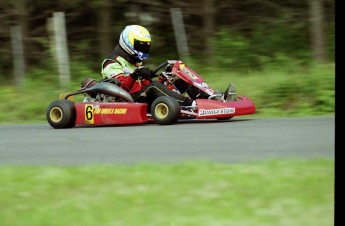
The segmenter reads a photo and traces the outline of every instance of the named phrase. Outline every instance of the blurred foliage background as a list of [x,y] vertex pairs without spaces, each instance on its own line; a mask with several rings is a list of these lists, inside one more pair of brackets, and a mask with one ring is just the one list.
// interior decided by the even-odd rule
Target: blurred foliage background
[[[27,92],[32,96],[33,90],[48,86],[55,90],[60,88],[56,85],[57,69],[51,46],[51,33],[48,28],[54,12],[65,12],[69,56],[71,64],[72,78],[76,83],[71,85],[71,90],[84,76],[100,77],[100,66],[103,59],[117,44],[120,32],[129,24],[139,24],[148,28],[152,35],[152,50],[147,65],[157,65],[168,59],[180,59],[177,49],[170,11],[171,8],[181,8],[188,44],[190,57],[188,61],[197,72],[201,72],[209,83],[221,89],[226,87],[230,78],[241,83],[244,91],[258,102],[261,108],[283,109],[292,108],[297,105],[316,106],[318,112],[329,113],[334,111],[335,87],[335,0],[308,0],[304,1],[294,0],[198,0],[91,0],[87,1],[75,0],[0,0],[0,73],[2,92],[5,100],[17,95],[17,90],[13,89],[14,84],[13,65],[10,30],[13,25],[20,25],[23,37],[25,60],[25,83],[21,90],[21,94]],[[50,99],[40,107],[26,106],[36,112],[43,112],[48,102],[53,100],[54,93],[36,94],[36,98],[40,95]],[[293,104],[296,94],[310,93],[298,104]],[[274,82],[276,74],[281,74],[279,81]],[[255,87],[265,90],[261,93],[254,91]],[[250,85],[242,77],[247,77],[247,81],[256,81]],[[264,91],[271,94],[269,99],[264,95]],[[265,79],[251,79],[254,75]],[[215,77],[223,79],[221,85]],[[0,121],[6,117],[0,114]]]
[[[46,123],[45,112],[49,104],[58,98],[60,92],[75,91],[85,76],[101,79],[100,70],[102,59],[116,46],[121,31],[129,24],[139,24],[148,28],[152,35],[152,50],[147,65],[153,67],[168,59],[179,59],[170,10],[174,8],[181,8],[190,55],[186,62],[214,88],[224,90],[230,81],[236,84],[237,92],[253,99],[258,111],[256,115],[249,117],[297,116],[335,114],[335,0],[119,0],[0,0],[0,124],[42,122]],[[0,178],[5,186],[0,186],[0,225],[39,225],[72,225],[79,221],[84,225],[114,225],[125,222],[136,225],[149,222],[154,225],[211,225],[278,225],[331,225],[334,217],[334,173],[334,162],[321,160],[306,162],[287,161],[258,164],[241,164],[229,165],[202,163],[158,166],[154,165],[122,166],[111,167],[98,165],[62,168],[50,167],[7,167],[1,169]],[[71,74],[71,84],[67,87],[60,87],[57,65],[52,46],[52,35],[49,29],[53,12],[64,12],[66,25]],[[22,85],[16,84],[11,33],[11,27],[20,25],[23,38],[25,64]]]

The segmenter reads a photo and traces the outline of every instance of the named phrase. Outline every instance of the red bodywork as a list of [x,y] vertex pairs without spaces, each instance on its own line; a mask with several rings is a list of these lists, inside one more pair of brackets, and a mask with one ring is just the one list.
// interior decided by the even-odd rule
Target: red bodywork
[[76,115],[76,125],[104,125],[137,124],[144,123],[148,121],[147,112],[147,104],[141,103],[128,103],[124,102],[118,103],[108,103],[86,102],[81,103],[75,103]]
[[191,85],[193,85],[204,92],[210,95],[212,95],[216,92],[205,82],[204,82],[203,78],[197,73],[192,69],[181,61],[177,61],[174,65],[172,69],[173,74],[175,74],[182,79],[187,83]]

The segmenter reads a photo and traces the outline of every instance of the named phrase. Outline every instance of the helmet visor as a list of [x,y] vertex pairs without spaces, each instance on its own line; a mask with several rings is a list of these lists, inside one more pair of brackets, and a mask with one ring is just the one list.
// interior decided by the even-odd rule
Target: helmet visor
[[148,54],[150,50],[151,43],[150,42],[146,42],[137,40],[134,40],[134,49],[139,52],[141,52],[145,54]]

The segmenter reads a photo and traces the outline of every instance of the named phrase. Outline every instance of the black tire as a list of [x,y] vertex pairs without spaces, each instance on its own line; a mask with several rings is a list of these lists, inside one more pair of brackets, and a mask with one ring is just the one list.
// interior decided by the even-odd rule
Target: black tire
[[67,128],[71,128],[75,126],[76,116],[76,112],[74,104],[72,101],[65,99],[62,100],[57,100],[51,103],[48,107],[48,108],[46,112],[46,117],[48,122],[52,127],[56,129]]
[[161,96],[154,100],[154,101],[151,106],[151,112],[153,119],[157,124],[162,125],[167,125],[174,124],[180,117],[181,112],[180,108],[180,104],[177,101],[177,100],[169,96]]

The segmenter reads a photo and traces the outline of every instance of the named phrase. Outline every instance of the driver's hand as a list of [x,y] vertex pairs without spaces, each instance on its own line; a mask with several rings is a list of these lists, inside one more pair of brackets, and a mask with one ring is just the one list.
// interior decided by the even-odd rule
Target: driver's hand
[[133,76],[131,77],[135,77],[141,79],[145,79],[150,80],[154,75],[153,71],[147,68],[143,67],[138,67],[140,68],[135,69],[133,73],[132,74]]

